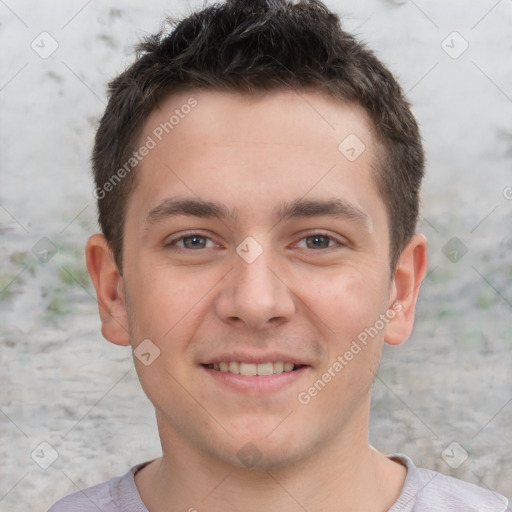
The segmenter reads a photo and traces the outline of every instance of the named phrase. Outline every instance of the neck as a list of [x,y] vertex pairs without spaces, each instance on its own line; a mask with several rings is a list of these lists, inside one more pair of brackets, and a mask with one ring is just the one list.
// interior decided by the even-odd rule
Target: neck
[[163,456],[149,465],[137,474],[136,483],[144,503],[151,512],[169,511],[169,503],[173,504],[173,510],[220,512],[232,512],[242,510],[250,512],[271,509],[287,512],[318,512],[328,510],[386,512],[400,495],[406,473],[404,466],[390,460],[370,446],[367,439],[368,425],[366,417],[364,422],[346,430],[324,445],[315,447],[311,456],[285,466],[260,469],[251,469],[230,465],[208,456],[181,438],[175,437],[159,422],[160,435],[162,442]]

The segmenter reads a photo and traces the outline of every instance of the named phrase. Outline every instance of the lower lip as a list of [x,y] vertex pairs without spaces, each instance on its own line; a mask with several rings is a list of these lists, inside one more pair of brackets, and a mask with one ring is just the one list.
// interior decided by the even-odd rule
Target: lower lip
[[303,377],[308,371],[310,367],[305,366],[293,371],[263,376],[249,376],[220,371],[204,366],[200,367],[216,381],[232,389],[243,392],[257,394],[275,392],[284,388],[292,384]]

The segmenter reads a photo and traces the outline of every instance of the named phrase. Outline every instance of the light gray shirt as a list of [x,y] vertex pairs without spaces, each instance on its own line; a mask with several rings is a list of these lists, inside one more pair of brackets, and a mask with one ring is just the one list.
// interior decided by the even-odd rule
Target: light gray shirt
[[[509,501],[504,496],[449,476],[430,470],[417,468],[409,457],[402,454],[394,454],[387,457],[401,463],[407,468],[407,475],[400,495],[388,512],[506,512]],[[135,466],[122,476],[118,476],[98,485],[74,493],[56,502],[47,512],[148,512],[138,492],[134,479],[135,473],[149,463],[149,461]]]

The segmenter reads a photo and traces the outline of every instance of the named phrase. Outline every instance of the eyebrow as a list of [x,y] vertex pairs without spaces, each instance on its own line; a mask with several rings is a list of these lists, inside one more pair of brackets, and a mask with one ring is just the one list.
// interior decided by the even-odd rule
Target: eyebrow
[[277,222],[297,218],[307,218],[319,216],[328,216],[336,218],[351,220],[369,226],[370,222],[369,216],[353,203],[339,198],[333,198],[325,200],[298,199],[290,203],[283,203],[277,210],[275,216]]
[[231,210],[225,205],[219,202],[209,201],[193,198],[186,198],[172,197],[165,199],[158,205],[149,212],[145,220],[145,225],[155,224],[164,220],[170,217],[181,216],[192,216],[202,218],[213,218],[221,220],[229,219],[234,221],[237,217],[236,210]]
[[[301,198],[288,203],[281,203],[274,211],[274,219],[276,223],[297,218],[308,218],[320,216],[328,216],[341,219],[351,220],[369,227],[371,223],[369,216],[354,204],[344,199],[334,198],[323,200]],[[214,201],[210,201],[193,198],[170,197],[165,199],[148,213],[145,222],[147,230],[151,225],[176,216],[191,216],[201,218],[207,218],[236,221],[237,217],[237,209],[229,209],[225,204]]]

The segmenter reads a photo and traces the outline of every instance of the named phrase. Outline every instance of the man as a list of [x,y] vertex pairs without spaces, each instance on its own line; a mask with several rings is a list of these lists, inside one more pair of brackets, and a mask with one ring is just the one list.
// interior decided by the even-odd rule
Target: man
[[113,343],[132,346],[140,383],[155,408],[163,457],[133,466],[125,475],[74,494],[56,503],[49,511],[261,511],[506,511],[506,498],[473,485],[419,468],[404,454],[386,456],[368,445],[368,432],[371,389],[384,343],[400,345],[412,331],[417,297],[427,264],[425,236],[415,233],[424,156],[417,124],[396,80],[371,52],[340,28],[339,19],[317,0],[292,4],[282,0],[233,0],[201,10],[176,25],[171,33],[147,38],[135,63],[111,83],[109,102],[97,133],[93,161],[101,234],[92,235],[87,244],[87,266],[96,290],[104,337]]

